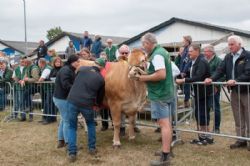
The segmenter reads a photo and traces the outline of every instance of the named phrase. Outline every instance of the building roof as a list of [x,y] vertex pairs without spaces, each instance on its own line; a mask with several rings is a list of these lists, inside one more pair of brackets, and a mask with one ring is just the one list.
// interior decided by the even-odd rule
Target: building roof
[[[21,54],[25,54],[25,42],[23,41],[14,41],[0,40],[0,44],[1,43],[6,46],[15,50],[21,53]],[[39,43],[33,42],[27,42],[27,48],[28,54],[29,54],[38,47]]]
[[[79,39],[83,38],[83,33],[80,33],[68,32],[65,31],[53,39],[49,41],[44,45],[49,46],[58,40],[65,36],[71,36],[75,37]],[[102,39],[103,43],[105,43],[108,38],[111,38],[113,40],[113,44],[119,44],[129,39],[129,38],[122,37],[112,36],[106,36],[100,35]],[[91,34],[88,36],[93,40],[95,35]]]
[[234,28],[224,27],[226,26],[220,26],[203,22],[192,21],[179,18],[174,17],[162,23],[147,30],[127,40],[120,44],[129,44],[135,41],[140,39],[143,35],[149,32],[151,32],[153,33],[174,23],[179,22],[191,25],[198,26],[210,29],[215,30],[222,32],[229,33],[233,32],[236,35],[243,36],[249,38],[250,38],[250,31],[242,30]]

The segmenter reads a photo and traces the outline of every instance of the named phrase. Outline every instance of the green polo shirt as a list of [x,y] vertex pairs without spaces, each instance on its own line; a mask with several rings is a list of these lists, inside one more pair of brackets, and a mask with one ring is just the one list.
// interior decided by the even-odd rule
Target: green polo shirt
[[157,55],[159,55],[163,57],[165,65],[166,73],[166,77],[164,80],[156,81],[148,81],[147,83],[148,95],[149,99],[153,101],[164,100],[168,100],[174,98],[174,87],[172,73],[171,63],[169,54],[165,49],[158,45],[157,45],[149,55],[149,63],[148,74],[152,74],[156,72],[152,62],[153,58]]

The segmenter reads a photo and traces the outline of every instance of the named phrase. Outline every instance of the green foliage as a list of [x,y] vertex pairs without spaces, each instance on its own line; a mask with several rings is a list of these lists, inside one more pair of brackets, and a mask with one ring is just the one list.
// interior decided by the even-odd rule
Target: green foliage
[[61,34],[63,32],[60,26],[58,27],[52,28],[47,31],[47,36],[46,36],[48,40],[52,40],[53,39],[57,36]]

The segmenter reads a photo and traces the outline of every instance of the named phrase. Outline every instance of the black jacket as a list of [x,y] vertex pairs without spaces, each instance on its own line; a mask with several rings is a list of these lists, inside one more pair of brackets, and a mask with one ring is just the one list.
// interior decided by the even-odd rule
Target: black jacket
[[80,68],[78,73],[77,74],[73,85],[68,96],[67,100],[72,103],[80,107],[91,108],[96,104],[99,105],[101,104],[104,96],[104,90],[105,86],[103,77],[101,76],[100,71],[97,67],[93,66],[91,67],[82,67]]
[[[235,64],[234,73],[235,77],[234,80],[236,80],[238,82],[250,82],[250,52],[245,50],[246,49],[242,48],[243,49],[242,53],[236,61]],[[213,81],[217,81],[220,78],[224,76],[226,77],[226,80],[231,80],[232,78],[233,61],[233,57],[230,52],[229,54],[226,55],[224,59],[221,63],[212,77],[211,77]],[[240,92],[245,93],[243,92],[247,93],[248,91],[248,90],[247,86],[240,86]],[[231,89],[235,89],[236,91],[238,90],[237,86],[233,86],[235,87],[231,87]]]
[[44,58],[47,54],[48,49],[47,46],[43,45],[44,46],[40,46],[37,48],[38,52],[37,51],[38,60],[40,58]]
[[73,84],[75,77],[75,70],[72,66],[68,65],[66,65],[62,67],[57,74],[56,81],[55,79],[55,84],[54,97],[58,98],[59,99],[66,99],[71,88]]
[[[193,63],[192,72],[192,77],[188,78],[185,78],[185,83],[199,82],[203,82],[206,78],[210,77],[210,70],[208,62],[204,59],[202,55],[199,55],[196,60],[194,64]],[[202,99],[210,95],[212,91],[211,86],[207,86],[200,84],[199,85],[195,84],[193,85],[195,97],[197,97],[200,99]]]
[[60,71],[61,67],[54,67],[51,71],[49,77],[50,78],[55,78],[56,77],[58,72]]

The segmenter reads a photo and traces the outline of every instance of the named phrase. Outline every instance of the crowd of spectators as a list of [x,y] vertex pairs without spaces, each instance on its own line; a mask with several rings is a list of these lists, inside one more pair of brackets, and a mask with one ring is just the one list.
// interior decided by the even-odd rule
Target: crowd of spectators
[[[70,161],[75,161],[77,149],[76,146],[76,131],[77,125],[76,121],[78,113],[82,113],[86,120],[89,132],[88,140],[89,152],[96,153],[95,138],[94,116],[91,112],[96,104],[89,98],[97,100],[103,97],[97,96],[102,93],[104,86],[104,80],[100,74],[100,69],[104,67],[106,62],[113,62],[121,60],[126,60],[131,51],[127,45],[123,45],[118,49],[113,43],[112,39],[107,39],[106,44],[106,48],[102,50],[102,45],[101,36],[96,35],[94,41],[89,37],[88,31],[84,31],[84,36],[80,43],[80,52],[76,51],[73,41],[70,41],[68,46],[65,51],[66,63],[59,57],[54,49],[48,49],[43,40],[41,40],[37,49],[37,58],[32,60],[30,57],[22,56],[18,65],[11,65],[6,57],[2,52],[0,56],[0,112],[5,109],[7,101],[7,94],[11,92],[6,83],[11,84],[14,89],[13,98],[14,107],[10,118],[26,122],[28,113],[29,121],[33,121],[33,104],[32,99],[35,94],[39,93],[41,97],[41,105],[43,113],[41,123],[46,125],[57,121],[56,115],[59,109],[61,119],[58,131],[58,148],[68,145]],[[169,54],[161,47],[157,45],[157,41],[154,35],[149,33],[143,36],[142,41],[142,45],[149,57],[148,71],[150,75],[139,76],[138,80],[147,83],[148,87],[152,110],[152,117],[157,120],[160,126],[159,130],[162,134],[163,143],[161,160],[154,162],[160,164],[169,159],[170,147],[172,132],[170,113],[169,109],[175,92],[173,92],[173,84],[175,77],[177,77],[176,84],[183,84],[182,89],[184,93],[184,108],[190,108],[190,94],[194,93],[195,116],[198,131],[209,132],[210,112],[213,109],[215,113],[213,132],[220,134],[221,113],[220,110],[220,86],[210,86],[212,81],[222,81],[226,80],[231,93],[233,113],[235,119],[237,136],[245,136],[250,137],[249,105],[249,93],[244,85],[240,89],[236,87],[236,82],[250,82],[250,77],[249,72],[250,53],[242,47],[242,39],[238,36],[233,36],[229,37],[228,42],[230,52],[223,61],[216,55],[214,47],[210,45],[205,46],[202,51],[201,46],[196,44],[192,44],[192,36],[183,36],[183,46],[179,48],[179,53],[175,60],[176,65],[173,69],[173,62],[169,63]],[[209,134],[198,134],[198,138],[191,141],[192,144],[206,145],[215,143],[213,139]],[[104,119],[101,130],[104,131],[108,129],[109,125],[107,121],[109,117],[108,109],[102,109],[101,114]],[[76,70],[79,66],[80,59],[94,61],[97,66],[91,67],[81,67],[76,75]],[[242,140],[238,140],[229,147],[232,149],[247,146],[250,151],[250,143]],[[127,117],[123,114],[122,118],[121,133],[125,133],[125,126],[124,119]],[[191,87],[189,83],[197,82],[202,80],[208,86],[200,85],[194,85]],[[178,70],[179,67],[180,74],[173,77],[172,71],[166,75],[166,71]],[[162,94],[165,98],[164,105],[162,105],[162,98],[157,95]],[[160,113],[158,108],[166,111]],[[69,108],[74,111],[69,112],[66,108]],[[90,79],[82,79],[86,76]],[[168,89],[163,88],[168,85]],[[140,131],[136,127],[135,131]],[[158,88],[154,87],[157,83]]]

